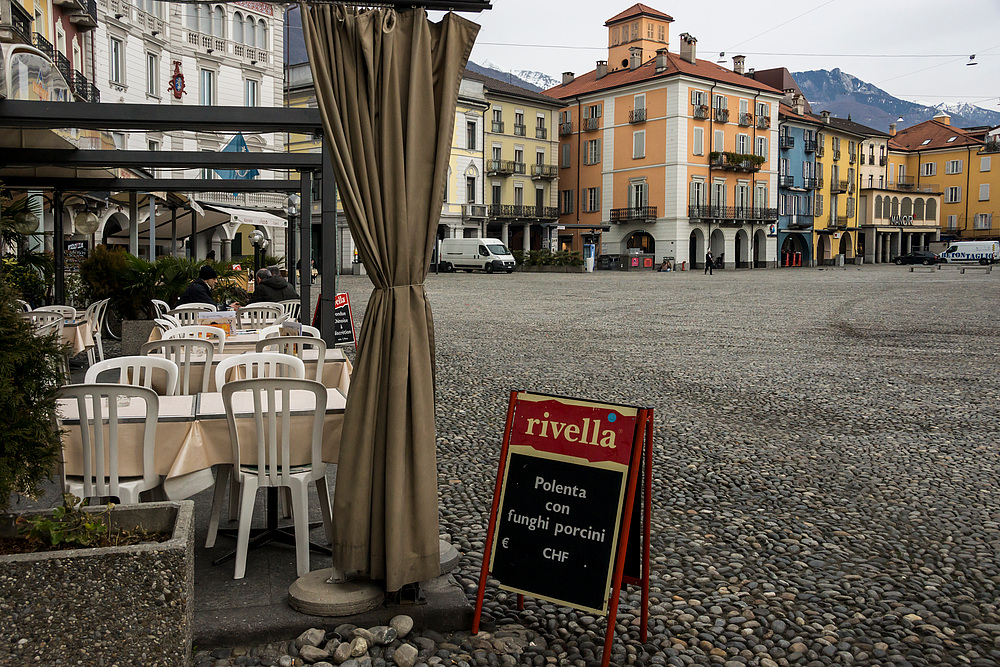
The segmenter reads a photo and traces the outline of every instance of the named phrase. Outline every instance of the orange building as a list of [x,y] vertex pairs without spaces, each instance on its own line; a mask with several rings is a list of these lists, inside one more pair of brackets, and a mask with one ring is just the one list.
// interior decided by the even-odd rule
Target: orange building
[[669,26],[674,18],[638,3],[608,20],[608,59],[598,61],[595,69],[577,78],[566,72],[562,84],[546,92],[568,104],[560,115],[559,240],[561,248],[581,250],[584,243],[594,243],[603,267],[653,268],[667,256],[689,267],[702,265],[708,248],[729,267],[773,266],[777,257],[774,225],[777,219],[777,115],[782,92],[743,75],[743,58],[737,57],[733,71],[696,57],[696,38],[682,33],[679,53],[669,51]]

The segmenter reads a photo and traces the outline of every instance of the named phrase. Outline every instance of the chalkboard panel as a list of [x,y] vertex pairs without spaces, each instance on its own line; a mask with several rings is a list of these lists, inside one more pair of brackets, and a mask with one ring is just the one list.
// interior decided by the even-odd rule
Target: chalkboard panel
[[335,300],[334,319],[334,345],[339,345],[356,344],[353,317],[350,305],[348,293],[336,294]]

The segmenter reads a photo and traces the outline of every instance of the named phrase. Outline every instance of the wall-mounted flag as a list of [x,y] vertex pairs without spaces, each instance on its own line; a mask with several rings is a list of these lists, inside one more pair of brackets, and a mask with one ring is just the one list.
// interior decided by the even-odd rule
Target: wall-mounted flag
[[[214,169],[215,173],[222,179],[238,179],[247,180],[255,178],[259,175],[259,170],[255,169],[231,170],[233,169]],[[222,150],[222,152],[250,152],[242,133],[237,133],[227,145]]]

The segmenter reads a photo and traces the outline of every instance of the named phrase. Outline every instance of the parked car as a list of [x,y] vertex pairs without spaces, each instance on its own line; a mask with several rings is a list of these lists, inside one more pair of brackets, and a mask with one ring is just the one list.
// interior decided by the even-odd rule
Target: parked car
[[896,265],[913,264],[933,265],[941,261],[936,253],[919,250],[898,256],[893,260]]

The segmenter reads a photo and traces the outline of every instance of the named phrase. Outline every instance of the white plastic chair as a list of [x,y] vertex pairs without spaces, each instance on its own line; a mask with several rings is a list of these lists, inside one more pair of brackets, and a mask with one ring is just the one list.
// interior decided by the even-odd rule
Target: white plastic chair
[[196,303],[198,304],[185,304],[167,312],[166,314],[173,316],[179,320],[182,325],[197,325],[199,316],[204,313],[211,313],[216,312],[216,308],[210,304]]
[[261,341],[265,339],[271,338],[275,337],[280,336],[280,325],[272,325],[261,328],[258,332]]
[[299,358],[289,355],[274,353],[248,353],[227,358],[219,362],[215,369],[215,381],[216,387],[220,392],[226,381],[230,370],[236,368],[237,372],[242,371],[244,377],[235,379],[253,379],[263,377],[290,377],[304,379],[305,375],[304,363]]
[[193,338],[213,339],[216,345],[217,352],[223,353],[226,339],[226,333],[224,329],[218,327],[202,325],[184,325],[163,332],[162,339]]
[[288,315],[288,319],[290,319],[298,321],[301,308],[301,301],[296,299],[291,300],[285,300],[277,303],[283,307],[283,312]]
[[258,341],[255,346],[258,353],[272,351],[283,354],[292,355],[304,360],[304,351],[309,348],[318,350],[315,380],[322,381],[327,346],[323,339],[310,336],[280,336]]
[[27,312],[32,311],[31,305],[25,301],[20,299],[15,299],[17,306],[21,312]]
[[152,388],[152,383],[154,371],[161,371],[166,374],[166,391],[164,395],[171,396],[176,395],[179,371],[178,365],[169,359],[145,356],[126,356],[101,361],[91,366],[87,371],[84,382],[88,384],[94,384],[102,382],[99,377],[103,372],[118,371],[117,383]]
[[284,314],[281,306],[277,304],[270,305],[258,303],[254,303],[240,308],[236,311],[238,320],[241,328],[245,328],[258,329],[276,323],[276,320]]
[[[61,387],[58,398],[76,399],[80,423],[83,469],[83,475],[78,477],[63,475],[63,485],[65,492],[84,498],[113,496],[118,498],[121,504],[138,504],[140,493],[158,486],[159,479],[154,470],[154,445],[159,403],[156,393],[148,388],[116,384],[83,384]],[[131,400],[141,400],[145,403],[143,438],[141,445],[142,457],[142,477],[121,478],[118,471],[120,422],[117,403],[119,396],[126,396]],[[108,432],[105,443],[105,421]]]
[[[181,338],[147,342],[140,347],[140,354],[144,356],[159,352],[163,354],[165,359],[172,361],[178,368],[178,376],[177,395],[187,395],[208,392],[211,378],[211,367],[213,362],[215,347],[211,340],[195,338]],[[204,362],[204,372],[201,385],[192,389],[191,384],[191,368],[195,360]]]
[[37,308],[36,310],[20,313],[18,313],[19,317],[31,321],[36,329],[39,327],[55,322],[60,322],[59,330],[61,333],[62,325],[65,321],[64,316],[58,312],[48,311],[43,311]]
[[[290,490],[296,546],[296,560],[298,577],[309,573],[308,483],[315,482],[328,538],[332,532],[332,510],[325,464],[322,460],[322,437],[328,390],[320,383],[308,380],[285,378],[264,378],[232,381],[221,388],[232,442],[234,467],[240,484],[240,506],[234,579],[242,579],[245,574],[250,529],[257,490],[262,487],[286,487]],[[293,391],[311,392],[314,398],[312,409],[296,410],[296,419],[312,419],[309,465],[291,465],[290,416],[291,395]],[[257,453],[256,465],[247,466],[242,463],[240,437],[237,428],[233,397],[241,392],[253,392],[255,434],[247,443],[247,448],[255,447]],[[209,529],[209,540],[214,543],[219,507],[214,503]],[[217,480],[216,499],[219,499]]]
[[75,320],[77,317],[77,312],[74,307],[66,305],[51,305],[47,306],[42,306],[35,309],[31,312],[52,312],[61,314],[66,320]]
[[167,314],[171,309],[168,303],[162,300],[156,299],[150,299],[156,311],[156,317],[160,318],[165,314]]
[[84,318],[88,323],[93,341],[93,345],[87,347],[88,363],[92,366],[99,357],[100,362],[105,360],[101,333],[102,323],[109,299],[103,299],[90,304],[85,311]]
[[302,335],[306,335],[311,336],[317,338],[322,338],[321,334],[318,328],[308,325],[302,324]]
[[162,335],[167,331],[177,328],[181,326],[177,319],[172,316],[164,314],[163,317],[154,318],[154,322]]

